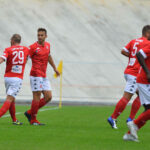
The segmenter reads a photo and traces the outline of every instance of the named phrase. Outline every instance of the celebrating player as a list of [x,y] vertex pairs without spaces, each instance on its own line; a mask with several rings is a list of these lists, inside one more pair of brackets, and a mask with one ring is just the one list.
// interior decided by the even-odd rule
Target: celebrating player
[[[148,25],[147,25],[143,27],[142,32],[142,37],[137,39],[132,40],[125,46],[121,52],[124,55],[130,58],[129,59],[129,60],[127,68],[125,70],[124,74],[126,82],[126,84],[123,96],[117,104],[113,113],[108,119],[108,121],[112,128],[117,129],[116,120],[120,114],[121,114],[132,97],[134,93],[136,93],[137,90],[136,77],[138,73],[140,65],[139,64],[136,58],[136,54],[139,50],[140,49],[148,45],[149,44],[150,36],[150,26]],[[133,102],[132,104],[131,111],[129,118],[128,117],[127,122],[132,121],[134,118],[136,114],[139,109],[141,104],[140,103],[139,97],[137,94],[137,96]]]
[[[46,76],[47,64],[49,63],[59,77],[60,74],[56,68],[52,57],[50,53],[50,45],[49,43],[45,41],[47,37],[47,33],[46,29],[42,28],[39,28],[37,32],[38,36],[38,41],[31,45],[30,48],[30,57],[32,60],[32,68],[30,74],[30,79],[31,87],[33,94],[33,98],[32,102],[31,109],[25,112],[25,115],[28,119],[31,125],[45,125],[41,123],[36,119],[37,112],[38,114],[38,109],[39,109],[48,103],[52,98],[51,86],[49,81],[47,77]],[[41,99],[41,94],[45,95],[43,96],[45,97]]]
[[16,119],[15,110],[15,99],[22,85],[22,83],[24,72],[25,66],[29,52],[29,50],[27,47],[21,46],[20,47],[21,37],[19,34],[14,34],[11,39],[11,47],[5,49],[5,50],[3,54],[0,58],[0,64],[6,61],[5,81],[6,92],[7,94],[6,100],[3,105],[0,109],[0,117],[1,117],[9,110],[14,125],[21,125],[23,124]]
[[133,121],[127,123],[128,127],[130,131],[124,135],[123,139],[126,140],[138,141],[137,130],[144,126],[147,121],[150,120],[150,43],[147,47],[143,48],[137,53],[137,57],[139,62],[142,67],[141,67],[138,75],[137,76],[137,85],[138,87],[140,100],[142,105],[144,106],[145,110],[143,113],[141,113],[137,119]]

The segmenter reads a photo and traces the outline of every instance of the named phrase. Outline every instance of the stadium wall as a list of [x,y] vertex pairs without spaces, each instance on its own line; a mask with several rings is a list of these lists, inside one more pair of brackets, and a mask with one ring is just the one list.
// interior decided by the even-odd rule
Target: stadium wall
[[[120,52],[121,48],[129,42],[133,38],[141,36],[141,29],[144,25],[149,23],[150,1],[148,0],[72,0],[0,0],[0,21],[1,19],[0,28],[0,54],[2,54],[4,48],[9,46],[11,34],[18,33],[22,35],[22,44],[27,46],[36,41],[36,31],[38,27],[45,27],[48,31],[48,40],[51,44],[51,52],[55,60],[57,65],[61,59],[64,61],[63,84],[63,101],[72,102],[94,102],[111,103],[116,102],[121,95],[123,91],[125,83],[123,75],[123,72],[128,60],[121,55]],[[29,74],[31,66],[31,61],[29,60],[26,67],[24,80],[22,89],[17,99],[23,101],[31,101],[32,95],[30,87]],[[54,102],[59,100],[59,79],[53,79],[53,72],[49,65],[47,74],[52,83],[53,91],[53,100]],[[0,97],[1,99],[5,98],[5,91],[3,74],[5,70],[5,63],[0,66]]]

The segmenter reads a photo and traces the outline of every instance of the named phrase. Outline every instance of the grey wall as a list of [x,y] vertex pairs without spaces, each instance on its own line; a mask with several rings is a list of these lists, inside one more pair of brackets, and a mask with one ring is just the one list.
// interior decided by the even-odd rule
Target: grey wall
[[[27,46],[36,41],[36,29],[39,27],[45,27],[48,31],[48,40],[51,44],[51,52],[57,64],[61,58],[64,62],[63,87],[63,100],[88,101],[116,101],[122,94],[125,82],[123,76],[123,72],[127,62],[127,59],[120,55],[120,49],[132,39],[141,36],[141,30],[144,25],[149,23],[150,4],[150,0],[73,0],[0,0],[0,55],[5,47],[9,47],[9,42],[10,36],[14,33],[18,33],[22,35],[22,44]],[[29,73],[31,66],[31,62],[29,61],[26,67],[23,87],[17,99],[32,99],[29,81]],[[59,96],[59,80],[53,79],[53,71],[48,67],[48,76],[52,83],[54,100],[57,100]],[[0,65],[0,98],[5,97],[5,91],[3,77],[5,65]]]

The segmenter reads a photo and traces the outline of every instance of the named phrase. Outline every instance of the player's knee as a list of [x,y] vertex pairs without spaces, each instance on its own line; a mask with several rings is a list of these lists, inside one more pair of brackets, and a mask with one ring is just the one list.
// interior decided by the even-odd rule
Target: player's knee
[[51,95],[47,95],[44,99],[48,102],[52,100],[52,95],[50,94]]
[[123,97],[127,99],[129,102],[131,98],[132,98],[133,94],[126,92],[125,91]]
[[37,92],[33,92],[33,99],[36,100],[40,100],[41,94],[41,92],[39,91],[35,91]]

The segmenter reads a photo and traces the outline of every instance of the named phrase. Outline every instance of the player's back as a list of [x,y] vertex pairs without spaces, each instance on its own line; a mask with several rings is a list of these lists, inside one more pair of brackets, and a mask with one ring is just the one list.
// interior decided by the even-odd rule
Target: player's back
[[27,60],[28,54],[29,56],[29,51],[27,47],[18,45],[16,45],[6,48],[2,57],[6,60],[7,60],[6,65],[5,77],[17,77],[22,79],[23,77],[25,66]]
[[134,75],[132,76],[137,76],[140,66],[138,62],[136,57],[136,53],[142,48],[148,45],[149,43],[150,45],[150,41],[145,38],[146,37],[140,37],[142,38],[135,39],[130,41],[128,45],[124,48],[126,48],[126,51],[127,49],[129,53],[129,57],[128,66],[126,68],[124,73],[127,74]]

